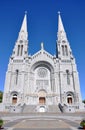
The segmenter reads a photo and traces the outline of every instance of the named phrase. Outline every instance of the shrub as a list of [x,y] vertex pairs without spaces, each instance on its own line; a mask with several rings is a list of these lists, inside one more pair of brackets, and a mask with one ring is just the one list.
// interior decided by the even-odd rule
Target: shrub
[[1,118],[0,120],[0,126],[4,125],[3,124],[3,120]]
[[85,126],[85,119],[84,119],[80,122],[80,126],[83,126],[81,127]]

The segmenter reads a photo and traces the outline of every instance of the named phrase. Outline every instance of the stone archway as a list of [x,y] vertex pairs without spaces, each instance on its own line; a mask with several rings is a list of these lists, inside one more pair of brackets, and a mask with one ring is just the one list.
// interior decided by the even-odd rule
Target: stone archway
[[46,92],[44,90],[40,90],[38,94],[39,100],[39,105],[45,105],[46,103]]
[[[54,68],[52,64],[46,61],[39,61],[37,62],[36,62],[32,65],[31,70],[31,77],[35,80],[30,80],[30,85],[32,85],[31,88],[33,85],[31,84],[35,84],[36,87],[34,88],[37,93],[41,90],[43,89],[44,90],[47,92],[50,91],[54,91],[54,81],[55,83],[53,76],[54,78]],[[46,103],[46,100],[45,101]]]
[[72,94],[68,94],[67,97],[67,102],[68,104],[72,104],[73,102],[73,95]]

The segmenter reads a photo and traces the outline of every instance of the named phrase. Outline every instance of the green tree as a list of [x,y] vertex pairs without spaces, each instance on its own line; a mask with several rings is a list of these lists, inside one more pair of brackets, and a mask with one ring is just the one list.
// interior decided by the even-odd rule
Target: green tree
[[0,104],[2,102],[3,96],[3,92],[1,90],[0,92]]

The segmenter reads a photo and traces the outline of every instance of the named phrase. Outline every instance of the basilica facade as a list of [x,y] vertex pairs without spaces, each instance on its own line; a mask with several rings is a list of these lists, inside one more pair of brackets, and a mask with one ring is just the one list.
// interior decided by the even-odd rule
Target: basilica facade
[[4,111],[17,112],[58,112],[62,109],[64,111],[70,112],[73,111],[77,111],[81,109],[82,107],[82,101],[81,97],[79,81],[79,77],[76,64],[75,59],[72,53],[70,46],[62,21],[60,14],[58,16],[58,25],[57,40],[57,44],[56,42],[57,47],[55,51],[57,54],[53,56],[44,49],[44,45],[45,44],[41,43],[41,49],[33,55],[29,55],[28,50],[29,43],[28,42],[27,21],[27,14],[25,14],[19,34],[16,42],[11,56],[9,61],[8,68],[6,74],[5,85],[4,90],[3,101],[4,107]]

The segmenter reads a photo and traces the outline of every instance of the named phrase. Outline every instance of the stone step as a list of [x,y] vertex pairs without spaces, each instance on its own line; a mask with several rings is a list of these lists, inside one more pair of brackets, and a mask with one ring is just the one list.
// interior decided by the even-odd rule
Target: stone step
[[49,105],[48,108],[48,112],[54,112],[61,113],[60,109],[59,109],[58,105]]
[[22,111],[24,113],[36,112],[36,106],[34,105],[25,105]]
[[[29,105],[25,105],[22,111],[22,113],[26,113],[35,112],[40,112],[40,110],[39,109],[44,106]],[[52,112],[61,113],[60,109],[59,109],[58,105],[49,105],[45,107],[46,109],[46,111],[41,111],[44,112]]]

